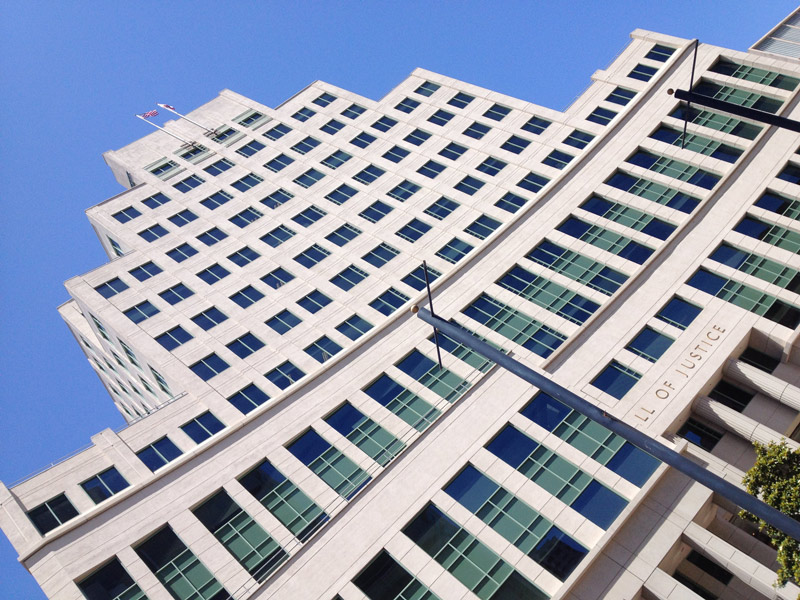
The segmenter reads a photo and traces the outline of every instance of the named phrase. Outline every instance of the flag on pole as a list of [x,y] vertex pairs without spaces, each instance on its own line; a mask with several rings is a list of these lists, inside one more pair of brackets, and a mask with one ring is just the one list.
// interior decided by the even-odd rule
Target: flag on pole
[[157,105],[165,109],[173,111],[175,110],[174,106],[169,105],[167,104],[163,104],[159,103]]
[[147,118],[156,116],[159,114],[157,110],[152,110],[141,114],[142,117]]

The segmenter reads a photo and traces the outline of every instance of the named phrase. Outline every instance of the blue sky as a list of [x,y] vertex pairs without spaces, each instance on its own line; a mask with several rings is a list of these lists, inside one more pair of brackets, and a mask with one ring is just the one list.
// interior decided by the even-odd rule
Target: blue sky
[[[420,1],[192,2],[111,2],[6,0],[0,30],[0,99],[4,112],[0,149],[0,195],[3,235],[0,239],[0,362],[4,384],[0,404],[0,480],[8,485],[89,443],[90,435],[124,423],[55,309],[68,298],[62,281],[100,265],[106,259],[82,211],[121,191],[102,160],[101,152],[123,146],[153,130],[133,115],[165,102],[187,111],[213,98],[224,87],[273,107],[318,78],[377,100],[418,66],[552,108],[563,109],[589,84],[592,72],[605,67],[627,44],[629,32],[638,27],[744,51],[796,6],[791,0],[749,1],[674,0],[670,2],[615,1],[533,2]],[[16,553],[0,535],[0,597],[38,600],[44,595],[16,561]]]

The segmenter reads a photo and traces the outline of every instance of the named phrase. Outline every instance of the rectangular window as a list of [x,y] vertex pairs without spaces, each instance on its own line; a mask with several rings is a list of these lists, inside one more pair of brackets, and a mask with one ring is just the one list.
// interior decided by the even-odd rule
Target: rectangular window
[[324,294],[318,290],[315,290],[298,300],[297,304],[312,314],[317,312],[332,302],[332,300]]
[[475,121],[468,128],[461,133],[464,135],[476,139],[482,139],[491,129],[491,127],[482,123]]
[[265,460],[251,471],[239,478],[239,482],[251,494],[288,529],[302,542],[306,541],[318,528],[328,520],[328,515],[320,508],[291,481],[273,466],[269,461]]
[[223,322],[229,318],[215,307],[212,307],[200,313],[192,318],[192,321],[201,328],[206,331]]
[[[420,265],[402,279],[401,281],[410,287],[418,291],[421,291],[426,288],[425,270],[422,265]],[[428,281],[431,283],[440,277],[442,273],[428,266],[427,273]]]
[[500,172],[507,164],[507,163],[496,158],[492,157],[487,157],[481,164],[476,167],[476,169],[489,175],[494,176]]
[[565,341],[566,335],[539,322],[484,293],[462,312],[467,316],[484,325],[494,331],[540,356],[546,358]]
[[440,411],[393,380],[383,373],[378,379],[362,390],[369,396],[412,427],[419,431],[423,431],[434,422],[439,415]]
[[79,514],[67,497],[63,493],[26,512],[28,516],[41,535],[45,535],[52,530],[72,519]]
[[287,446],[287,450],[345,499],[349,500],[365,485],[371,480],[370,476],[350,459],[320,436],[313,429],[309,429],[296,440]]
[[195,443],[199,444],[208,439],[217,433],[223,430],[225,426],[210,412],[207,411],[180,427]]
[[686,120],[695,124],[740,137],[744,139],[753,140],[758,134],[762,130],[761,126],[745,122],[733,117],[712,112],[708,110],[703,110],[693,107],[687,111],[686,106],[679,106],[670,116],[682,120]]
[[534,134],[540,134],[545,131],[548,126],[552,124],[550,121],[534,116],[529,119],[521,128],[524,130]]
[[449,144],[438,153],[439,155],[454,161],[459,159],[467,150],[467,147],[452,142]]
[[472,96],[463,92],[459,92],[448,101],[448,104],[457,108],[463,108],[467,106],[471,101],[475,99],[474,96]]
[[209,285],[213,285],[230,274],[229,271],[217,263],[216,263],[197,273],[195,275]]
[[197,219],[197,215],[191,211],[186,209],[178,213],[167,218],[169,221],[178,227],[182,227],[192,221]]
[[142,203],[149,208],[154,209],[158,207],[171,201],[167,196],[160,192],[159,192],[151,196],[142,200]]
[[460,206],[457,202],[446,197],[442,196],[427,208],[425,209],[424,213],[438,220],[442,220],[451,214],[454,210]]
[[[373,600],[386,599],[390,598],[400,600],[408,598],[416,600],[439,600],[425,585],[411,575],[387,551],[383,550],[351,581],[366,595],[363,597]],[[341,600],[341,596],[337,595],[333,600]]]
[[563,140],[563,143],[580,149],[584,148],[593,140],[595,136],[591,134],[575,129],[568,137]]
[[450,403],[454,402],[464,394],[469,388],[470,384],[459,376],[446,368],[439,368],[438,364],[416,349],[395,365],[398,369],[441,397]]
[[581,325],[599,308],[598,304],[554,282],[530,272],[517,265],[496,281],[496,284],[569,321]]
[[776,72],[737,63],[725,58],[720,58],[711,68],[710,70],[717,73],[772,87],[789,91],[793,91],[800,82],[800,79],[780,74]]
[[676,226],[656,218],[649,214],[625,205],[609,201],[598,196],[593,196],[580,205],[581,209],[624,226],[654,237],[660,240],[665,240],[675,231]]
[[422,187],[408,180],[405,180],[386,193],[388,196],[398,201],[403,202],[421,189]]
[[265,346],[263,342],[253,334],[249,332],[236,339],[226,345],[229,350],[241,359],[245,359]]
[[382,157],[392,162],[398,163],[411,153],[409,151],[395,144],[392,148],[382,155]]
[[626,89],[618,86],[606,98],[606,101],[618,104],[625,106],[633,99],[637,92],[630,90]]
[[125,223],[141,215],[141,212],[131,206],[130,206],[116,213],[112,214],[112,217],[116,219],[120,223]]
[[181,262],[192,256],[196,255],[198,251],[187,243],[185,243],[167,252],[166,255],[176,262]]
[[617,399],[622,399],[625,395],[638,381],[641,377],[641,374],[630,368],[614,360],[612,360],[597,376],[590,384]]
[[613,294],[627,279],[627,275],[608,267],[601,263],[574,251],[568,250],[545,239],[525,257],[530,260],[553,271],[607,295]]
[[685,424],[678,430],[677,434],[690,442],[710,452],[724,435],[724,434],[693,418],[689,418]]
[[798,270],[785,266],[781,263],[766,258],[754,253],[750,253],[723,242],[709,257],[710,259],[747,274],[752,275],[767,282],[796,293],[800,293],[800,277],[798,277]]
[[245,192],[250,189],[263,182],[263,178],[257,175],[251,173],[230,184],[234,188],[241,192]]
[[656,44],[645,56],[645,58],[661,62],[665,62],[675,51],[675,49],[671,48],[661,45]]
[[207,381],[231,366],[215,353],[209,355],[198,361],[189,367],[198,377],[204,381]]
[[318,140],[310,136],[309,135],[295,144],[290,149],[302,155],[303,155],[317,147],[321,142]]
[[301,319],[289,311],[288,310],[284,310],[266,321],[266,324],[275,331],[282,335],[301,323]]
[[264,581],[289,555],[253,518],[238,506],[223,489],[221,490],[192,511],[200,521],[256,581]]
[[200,177],[196,175],[191,175],[185,179],[173,185],[173,188],[181,192],[186,193],[205,182],[205,180]]
[[242,413],[247,414],[259,406],[265,403],[271,398],[259,388],[253,384],[248,385],[227,399],[230,403]]
[[337,205],[341,205],[356,195],[359,191],[346,184],[342,184],[326,195],[325,198]]
[[380,201],[375,201],[374,203],[359,213],[359,216],[372,223],[376,223],[394,209],[392,207]]
[[192,339],[194,337],[181,327],[181,326],[177,326],[156,337],[155,340],[167,350],[171,351]]
[[342,350],[341,346],[326,336],[323,336],[303,350],[318,362],[323,363]]
[[563,582],[571,573],[589,550],[557,528],[549,521],[513,494],[490,479],[470,464],[444,488],[445,492],[489,526]]
[[312,101],[314,103],[321,107],[325,107],[332,103],[332,102],[336,100],[336,97],[324,91],[322,94]]
[[437,90],[440,88],[440,85],[430,81],[426,81],[418,87],[415,91],[415,93],[425,96],[429,97]]
[[349,402],[346,402],[323,420],[380,465],[385,466],[405,448],[405,444],[396,438],[388,431],[353,407]]
[[260,254],[247,246],[244,247],[230,255],[226,258],[238,266],[243,267],[249,264],[261,256]]
[[168,234],[168,230],[159,224],[156,224],[142,231],[138,232],[138,235],[148,242],[152,242]]
[[309,188],[325,177],[325,174],[313,168],[308,170],[294,179],[293,182],[304,188]]
[[656,68],[641,64],[637,64],[634,68],[628,75],[628,77],[646,82],[650,80],[655,73],[659,70]]
[[616,255],[620,256],[637,264],[642,264],[653,254],[653,249],[638,243],[625,236],[615,233],[598,226],[592,225],[574,217],[570,217],[559,226],[557,230]]
[[722,85],[708,81],[702,80],[692,89],[696,93],[742,106],[753,108],[774,114],[778,111],[783,104],[781,100],[762,95],[754,92],[750,92],[730,86]]
[[284,154],[280,154],[274,158],[264,164],[263,166],[273,172],[278,172],[285,168],[294,162],[294,159]]
[[486,445],[486,449],[551,494],[603,529],[607,529],[626,506],[628,502],[616,493],[602,485],[581,469],[535,441],[511,425],[507,425],[490,443]]
[[340,247],[344,246],[350,241],[362,233],[362,231],[354,226],[353,226],[348,223],[344,224],[326,236],[325,239],[334,244]]
[[334,170],[352,158],[353,156],[341,150],[337,150],[326,158],[321,161],[322,165]]
[[429,139],[431,136],[431,134],[427,132],[420,129],[416,129],[403,138],[403,139],[411,144],[419,146]]
[[277,289],[294,279],[294,275],[287,271],[281,267],[278,267],[260,279],[273,289]]
[[383,116],[376,121],[370,126],[375,129],[382,132],[386,132],[388,131],[397,124],[397,121],[387,116]]
[[286,125],[279,122],[278,124],[266,132],[264,133],[264,137],[274,141],[282,137],[293,130]]
[[481,240],[485,239],[499,227],[502,223],[486,215],[482,215],[463,230],[466,232]]
[[410,300],[410,298],[392,287],[369,303],[369,306],[386,316],[390,315],[404,304]]
[[311,268],[330,255],[330,251],[317,244],[314,244],[293,258],[294,260],[307,268]]
[[770,191],[767,191],[755,202],[754,206],[782,215],[794,220],[800,220],[800,200],[797,200],[781,196]]
[[205,566],[185,545],[172,530],[169,524],[134,549],[147,566],[176,600],[213,600],[220,597],[227,597],[228,593]]
[[775,297],[733,280],[721,276],[701,268],[686,282],[690,286],[705,292],[779,324],[794,329],[800,322],[800,308],[779,300]]
[[585,118],[588,120],[597,123],[601,125],[606,126],[618,113],[601,107],[597,107]]
[[323,210],[313,205],[312,205],[292,217],[292,220],[303,227],[308,227],[326,215],[328,214]]
[[532,172],[531,172],[518,182],[517,186],[521,187],[535,193],[542,189],[550,180],[550,179]]
[[354,265],[350,265],[330,280],[333,284],[347,292],[356,285],[368,277],[368,273]]
[[236,150],[237,153],[243,156],[247,157],[251,157],[259,151],[266,147],[265,145],[255,140],[252,140],[247,143]]
[[485,182],[468,175],[453,187],[457,190],[469,195],[473,195],[485,185]]
[[338,325],[336,326],[336,330],[350,339],[354,341],[371,329],[373,325],[358,315],[357,314],[350,317]]
[[397,104],[394,108],[399,111],[406,113],[410,113],[420,105],[419,101],[406,97]]
[[619,170],[604,183],[608,185],[629,193],[688,214],[692,212],[701,203],[699,199],[659,183],[654,182],[625,173]]
[[426,120],[436,125],[443,126],[447,124],[455,115],[445,110],[439,109]]
[[526,198],[517,195],[507,191],[505,195],[495,202],[495,206],[513,214],[517,212],[527,202]]
[[436,256],[441,258],[448,262],[454,264],[461,260],[466,254],[474,248],[473,246],[457,238],[453,238],[444,246],[436,252]]
[[782,248],[796,254],[800,254],[800,234],[789,229],[751,217],[744,217],[734,229],[734,231],[777,247]]
[[216,134],[212,139],[217,142],[220,143],[232,137],[238,132],[234,129],[229,127]]
[[575,156],[556,150],[553,150],[549,155],[542,160],[542,163],[555,168],[560,169],[564,169]]
[[130,320],[137,324],[159,313],[160,311],[147,300],[123,312]]
[[400,251],[383,242],[362,257],[362,259],[377,268],[382,267],[400,253]]
[[511,152],[515,154],[519,154],[523,151],[530,145],[530,141],[515,135],[513,135],[505,142],[504,142],[501,148],[507,151]]
[[365,148],[377,139],[373,136],[363,131],[350,141],[350,143],[356,146],[361,148]]
[[156,264],[150,261],[132,269],[129,272],[134,278],[141,282],[146,280],[164,271]]
[[213,176],[217,176],[226,171],[235,165],[229,160],[224,158],[211,164],[203,169],[203,171]]
[[277,247],[295,235],[295,232],[284,225],[280,225],[260,238],[265,243],[274,248]]
[[119,278],[114,278],[94,288],[99,294],[105,298],[109,298],[129,288],[129,286]]
[[154,472],[179,457],[182,453],[168,437],[163,437],[147,446],[136,453],[139,458],[150,470]]
[[526,579],[488,547],[432,504],[428,504],[402,531],[409,538],[479,598],[486,600],[493,598],[524,598],[528,600],[545,600],[549,597]]
[[431,226],[421,220],[414,218],[414,219],[397,231],[396,235],[405,240],[411,243],[415,242],[432,228]]
[[233,199],[233,196],[224,191],[218,191],[205,199],[200,201],[199,203],[210,210],[214,210],[224,204]]
[[640,150],[626,160],[628,162],[658,173],[708,189],[713,188],[719,180],[720,176],[686,163]]
[[92,574],[76,583],[85,598],[100,600],[108,599],[115,600],[147,600],[145,595],[120,563],[116,557]]
[[484,111],[483,116],[496,121],[502,121],[511,111],[511,109],[496,103],[485,112]]
[[351,119],[355,119],[359,116],[364,113],[366,109],[356,104],[352,104],[341,113],[341,114],[346,117]]
[[305,106],[292,115],[292,119],[293,118],[301,122],[304,122],[308,120],[316,114],[316,112],[306,107]]
[[194,292],[183,283],[179,283],[158,294],[159,296],[170,305],[174,305],[183,300],[194,295]]
[[649,327],[645,327],[633,340],[626,345],[625,349],[651,362],[656,362],[670,346],[674,340],[665,335],[658,332]]
[[94,503],[98,504],[128,487],[129,483],[124,478],[115,467],[111,467],[88,480],[82,483],[81,486]]

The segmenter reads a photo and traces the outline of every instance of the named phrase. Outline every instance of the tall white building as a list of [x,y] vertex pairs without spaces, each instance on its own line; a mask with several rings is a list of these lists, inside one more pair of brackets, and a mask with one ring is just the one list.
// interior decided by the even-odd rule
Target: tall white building
[[[0,487],[0,525],[45,593],[52,599],[401,599],[613,598],[640,599],[797,597],[797,586],[774,591],[775,554],[728,501],[443,335],[441,370],[430,328],[408,310],[427,302],[421,262],[428,263],[436,312],[736,484],[755,459],[751,442],[799,438],[800,412],[800,134],[680,101],[667,90],[689,88],[694,59],[694,41],[638,30],[629,45],[563,113],[419,69],[378,102],[318,81],[274,109],[227,90],[190,114],[104,158],[125,190],[86,213],[111,261],[66,283],[72,299],[59,309],[128,425],[96,434],[89,448],[12,487]],[[742,52],[700,44],[693,91],[797,120],[800,63],[762,48]]]

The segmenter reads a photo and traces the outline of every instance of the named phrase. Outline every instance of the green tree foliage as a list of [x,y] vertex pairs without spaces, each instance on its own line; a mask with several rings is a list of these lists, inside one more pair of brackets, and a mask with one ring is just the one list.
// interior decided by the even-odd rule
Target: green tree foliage
[[[758,497],[771,506],[800,521],[800,450],[794,450],[789,447],[784,439],[779,443],[771,442],[766,445],[754,442],[757,457],[754,466],[746,473],[743,482],[748,492]],[[760,530],[768,535],[778,552],[777,558],[780,565],[776,585],[781,586],[791,581],[800,583],[800,542],[790,537],[749,513],[742,511],[739,516],[758,523]]]

